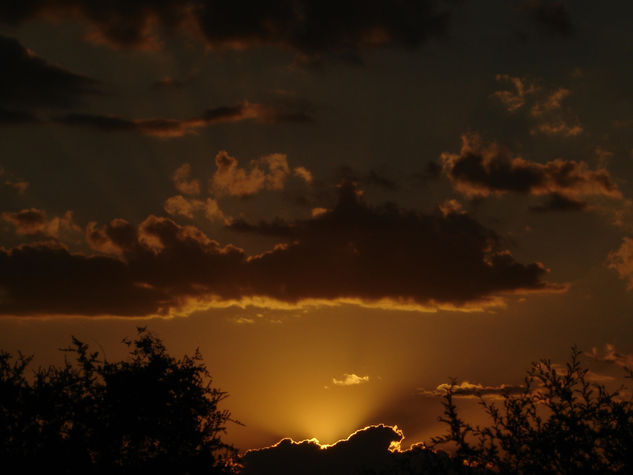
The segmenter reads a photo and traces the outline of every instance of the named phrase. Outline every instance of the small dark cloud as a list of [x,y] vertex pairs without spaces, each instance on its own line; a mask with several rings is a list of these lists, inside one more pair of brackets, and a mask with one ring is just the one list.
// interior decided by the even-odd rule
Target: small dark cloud
[[564,0],[529,0],[524,3],[523,7],[530,15],[537,24],[545,31],[549,33],[566,37],[572,35],[575,29],[570,17],[570,15]]
[[363,188],[376,187],[388,191],[395,191],[400,188],[399,184],[394,180],[388,177],[384,172],[380,172],[374,169],[371,169],[367,172],[356,170],[346,165],[338,167],[338,179],[341,181],[352,182],[357,184]]
[[27,111],[15,110],[0,108],[0,126],[6,126],[19,125],[30,124],[39,122],[38,118],[33,112]]
[[65,125],[75,127],[85,127],[92,128],[107,132],[115,132],[136,130],[140,128],[138,124],[132,120],[130,120],[115,116],[109,116],[88,114],[72,113],[56,119],[56,122]]
[[20,234],[31,234],[38,231],[46,224],[47,220],[46,213],[42,210],[32,208],[30,209],[26,209],[16,212],[3,212],[1,216],[4,221],[12,223],[16,228]]
[[374,170],[370,170],[366,177],[367,184],[379,187],[389,191],[395,191],[399,188],[398,184],[394,181],[383,175],[379,173]]
[[428,161],[421,172],[415,173],[412,175],[415,181],[419,182],[423,184],[432,181],[437,180],[441,175],[442,169],[440,165],[437,161]]
[[202,36],[211,47],[243,48],[264,45],[275,45],[293,49],[305,60],[310,62],[325,56],[358,61],[360,50],[382,46],[414,47],[431,38],[445,35],[452,3],[433,0],[406,0],[386,3],[379,0],[357,0],[335,3],[316,0],[227,2],[216,0],[195,0],[188,2],[176,0],[131,0],[124,2],[99,2],[68,0],[31,0],[22,2],[5,2],[0,5],[0,21],[15,25],[36,18],[82,17],[87,26],[88,38],[100,42],[106,42],[119,47],[153,48],[160,47],[160,34],[171,33],[184,26],[196,25]]
[[185,82],[180,80],[169,77],[164,78],[156,81],[151,85],[151,89],[156,90],[173,89],[177,89],[182,88],[185,84]]
[[267,236],[288,237],[293,236],[293,227],[283,219],[277,218],[270,222],[262,221],[256,224],[250,223],[242,219],[235,219],[226,226],[231,230],[242,233],[249,233]]
[[[98,93],[98,85],[96,81],[88,77],[73,73],[58,66],[50,64],[26,48],[15,39],[0,35],[0,67],[3,71],[0,75],[0,105],[3,109],[0,114],[0,122],[13,121],[32,121],[34,118],[29,110],[45,107],[69,107],[77,103],[86,95]],[[26,109],[21,113],[19,109]],[[13,4],[16,2],[7,2]]]
[[17,234],[24,235],[36,235],[57,238],[64,234],[77,234],[81,232],[80,228],[73,222],[73,212],[67,211],[63,216],[49,218],[46,212],[40,209],[34,208],[20,210],[16,212],[1,212],[0,219],[13,225]]
[[462,136],[462,147],[459,154],[443,153],[441,159],[444,171],[458,191],[472,197],[483,197],[493,194],[514,193],[534,195],[547,195],[558,194],[570,200],[576,200],[580,197],[592,195],[621,198],[622,194],[606,169],[600,168],[592,171],[585,162],[561,159],[557,159],[544,163],[540,163],[513,156],[508,150],[495,143],[484,146],[481,138],[476,134]]
[[545,202],[539,205],[530,207],[530,211],[539,213],[554,212],[560,211],[564,212],[571,211],[583,211],[587,209],[587,203],[582,201],[572,199],[558,193],[551,193],[547,198]]

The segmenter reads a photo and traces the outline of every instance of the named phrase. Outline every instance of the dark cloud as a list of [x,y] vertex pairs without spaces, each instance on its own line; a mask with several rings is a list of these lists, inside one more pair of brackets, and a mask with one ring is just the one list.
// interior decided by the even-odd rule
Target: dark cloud
[[341,2],[317,0],[277,0],[264,2],[249,0],[230,2],[215,0],[135,0],[104,2],[96,2],[85,0],[30,0],[21,2],[5,2],[0,5],[0,21],[11,24],[17,24],[36,18],[82,17],[88,23],[88,37],[96,41],[105,41],[120,47],[155,47],[161,43],[157,35],[172,32],[177,28],[190,30],[196,27],[208,44],[214,47],[242,48],[260,45],[277,45],[292,49],[311,59],[326,54],[356,59],[359,49],[387,45],[413,47],[432,37],[440,36],[445,33],[452,3],[435,0],[400,0],[389,2],[377,0],[348,0]]
[[[271,250],[251,257],[242,250],[231,245],[222,246],[195,227],[178,225],[170,219],[150,216],[137,227],[119,219],[101,228],[92,222],[86,229],[86,240],[102,257],[74,254],[65,249],[46,245],[28,245],[0,251],[0,314],[54,314],[119,315],[186,314],[209,305],[226,305],[238,300],[268,306],[292,305],[307,301],[339,301],[391,307],[470,307],[495,304],[506,294],[558,290],[562,287],[542,281],[547,270],[539,263],[519,264],[508,252],[500,249],[497,236],[464,213],[438,213],[431,215],[401,210],[393,205],[373,208],[366,205],[351,185],[341,186],[339,202],[332,210],[325,210],[309,220],[292,223],[286,228],[283,223],[254,225],[238,224],[237,230],[290,235]],[[98,272],[103,268],[117,285],[109,285]],[[86,296],[78,300],[77,288],[86,289]]]
[[530,211],[540,213],[562,211],[581,211],[586,210],[588,206],[586,202],[572,199],[558,193],[551,193],[547,198],[545,202],[539,205],[530,207]]
[[294,227],[279,217],[270,222],[261,221],[257,224],[252,224],[242,219],[235,219],[226,226],[230,229],[237,232],[258,234],[266,236],[289,237],[294,234]]
[[366,178],[368,184],[382,188],[389,191],[394,191],[398,190],[399,186],[396,182],[374,170],[370,170]]
[[270,474],[281,475],[348,475],[370,473],[417,473],[422,475],[441,473],[469,473],[468,469],[460,466],[460,462],[451,460],[446,453],[433,451],[420,444],[403,451],[399,446],[405,436],[398,428],[380,424],[366,427],[350,435],[347,439],[341,440],[330,446],[320,445],[315,439],[296,442],[291,439],[284,439],[271,447],[247,451],[240,460],[244,466],[243,475],[266,475]]
[[366,172],[355,170],[348,166],[344,165],[338,168],[338,172],[339,178],[344,181],[353,182],[363,187],[371,187],[380,188],[387,191],[397,191],[400,187],[398,183],[390,178],[384,173],[371,169]]
[[312,117],[301,111],[294,111],[279,110],[275,108],[254,103],[245,102],[236,106],[224,106],[205,111],[201,116],[183,120],[162,118],[138,119],[128,119],[116,116],[110,116],[72,113],[55,119],[55,122],[72,127],[85,127],[106,132],[135,132],[151,136],[167,138],[180,137],[192,133],[201,128],[208,127],[222,123],[230,123],[248,120],[254,120],[264,123],[294,122],[303,123],[313,121]]
[[281,300],[295,301],[306,297],[330,299],[358,299],[372,301],[383,299],[432,306],[436,304],[459,305],[477,301],[487,301],[499,293],[532,290],[546,290],[548,285],[540,280],[546,271],[541,264],[522,265],[515,261],[509,252],[499,249],[497,236],[464,213],[426,215],[398,209],[394,204],[372,209],[364,203],[353,186],[346,184],[340,188],[339,202],[332,210],[319,214],[313,219],[295,224],[294,242],[251,260],[251,271],[262,284],[265,294]]
[[590,195],[598,195],[621,199],[621,192],[606,169],[591,170],[585,162],[559,159],[544,163],[529,161],[520,157],[513,157],[509,151],[494,143],[484,146],[480,137],[476,135],[463,135],[462,140],[462,147],[459,154],[442,153],[441,159],[444,171],[457,190],[469,196],[478,197],[511,192],[524,194],[541,195],[557,194],[571,200]]
[[570,36],[574,31],[574,26],[571,21],[570,15],[564,0],[529,0],[524,3],[524,8],[532,17],[546,32],[562,36]]
[[152,83],[151,88],[153,90],[175,89],[179,89],[183,87],[186,82],[182,80],[175,79],[170,77],[166,77],[156,81]]
[[145,315],[155,313],[157,309],[157,304],[163,297],[159,291],[145,287],[134,281],[128,265],[121,261],[107,257],[96,256],[88,257],[71,253],[58,244],[43,244],[25,245],[9,250],[0,248],[0,312],[5,315],[90,315]]
[[418,184],[423,184],[423,185],[436,180],[441,176],[442,171],[442,167],[435,161],[428,161],[424,167],[423,171],[412,174],[413,181]]
[[33,112],[7,109],[0,108],[0,126],[22,125],[26,124],[30,124],[39,122],[39,120]]
[[[52,65],[37,56],[14,39],[0,35],[0,63],[2,71],[0,75],[0,123],[20,121],[33,122],[34,118],[30,111],[19,111],[14,108],[67,107],[74,105],[86,94],[94,94],[98,92],[98,85],[93,79],[67,71],[58,66]],[[16,2],[4,2],[3,5],[14,4]],[[6,10],[6,6],[1,7]]]

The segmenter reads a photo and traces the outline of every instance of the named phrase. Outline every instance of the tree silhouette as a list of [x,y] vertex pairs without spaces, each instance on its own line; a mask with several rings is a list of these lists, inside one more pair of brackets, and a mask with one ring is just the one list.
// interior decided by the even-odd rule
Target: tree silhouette
[[[486,402],[480,395],[480,403],[493,422],[488,427],[472,426],[460,417],[454,401],[455,391],[454,381],[444,396],[444,416],[439,419],[449,426],[449,433],[433,439],[434,445],[452,444],[456,450],[455,456],[469,465],[504,473],[550,473],[561,474],[602,473],[633,473],[633,402],[629,399],[623,399],[621,391],[609,392],[600,384],[588,381],[587,370],[581,366],[579,359],[581,352],[574,347],[569,361],[562,370],[546,359],[533,364],[526,374],[523,392],[516,394],[504,394],[501,409],[493,402]],[[627,377],[633,376],[630,369]]]
[[230,419],[230,413],[217,407],[227,394],[211,386],[211,379],[199,353],[178,359],[169,355],[161,341],[143,328],[139,328],[135,339],[122,341],[130,348],[127,360],[108,362],[82,342],[73,337],[71,347],[64,349],[70,356],[62,367],[38,368],[30,378],[24,373],[32,359],[19,354],[15,358],[5,352],[0,352],[0,455],[3,465],[17,467],[19,473],[36,473],[40,471],[59,473],[116,474],[209,474],[228,473],[235,450],[220,440]]

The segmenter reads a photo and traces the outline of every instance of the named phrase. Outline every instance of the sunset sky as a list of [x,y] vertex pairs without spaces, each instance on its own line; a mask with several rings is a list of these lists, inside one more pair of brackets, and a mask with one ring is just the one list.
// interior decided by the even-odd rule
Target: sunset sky
[[633,57],[633,3],[584,0],[348,0],[217,1],[213,0],[25,0],[0,2],[0,348],[36,355],[36,364],[61,363],[72,334],[114,360],[126,354],[120,340],[146,325],[177,356],[200,349],[216,385],[230,394],[223,404],[244,426],[229,425],[226,439],[242,450],[270,445],[286,437],[331,443],[371,424],[399,425],[407,445],[440,433],[441,386],[454,376],[467,393],[517,386],[530,362],[545,357],[563,363],[573,344],[594,355],[594,380],[610,381],[616,367],[633,362]]

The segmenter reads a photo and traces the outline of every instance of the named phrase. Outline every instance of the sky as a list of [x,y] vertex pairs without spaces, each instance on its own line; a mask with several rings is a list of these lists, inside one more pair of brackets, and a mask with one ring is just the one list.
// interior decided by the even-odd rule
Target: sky
[[145,325],[177,356],[199,348],[216,385],[230,394],[223,404],[244,425],[229,425],[226,439],[242,450],[267,447],[285,437],[331,444],[370,425],[384,445],[401,438],[403,447],[439,434],[442,387],[453,377],[462,386],[466,411],[475,411],[472,393],[494,394],[519,385],[530,362],[546,357],[564,363],[573,344],[585,351],[596,381],[615,381],[614,370],[633,362],[633,93],[631,2],[539,0],[255,1],[178,0],[93,2],[78,0],[30,0],[0,4],[0,348],[35,355],[37,364],[59,364],[71,334],[100,350],[109,360],[125,356],[121,340]]

